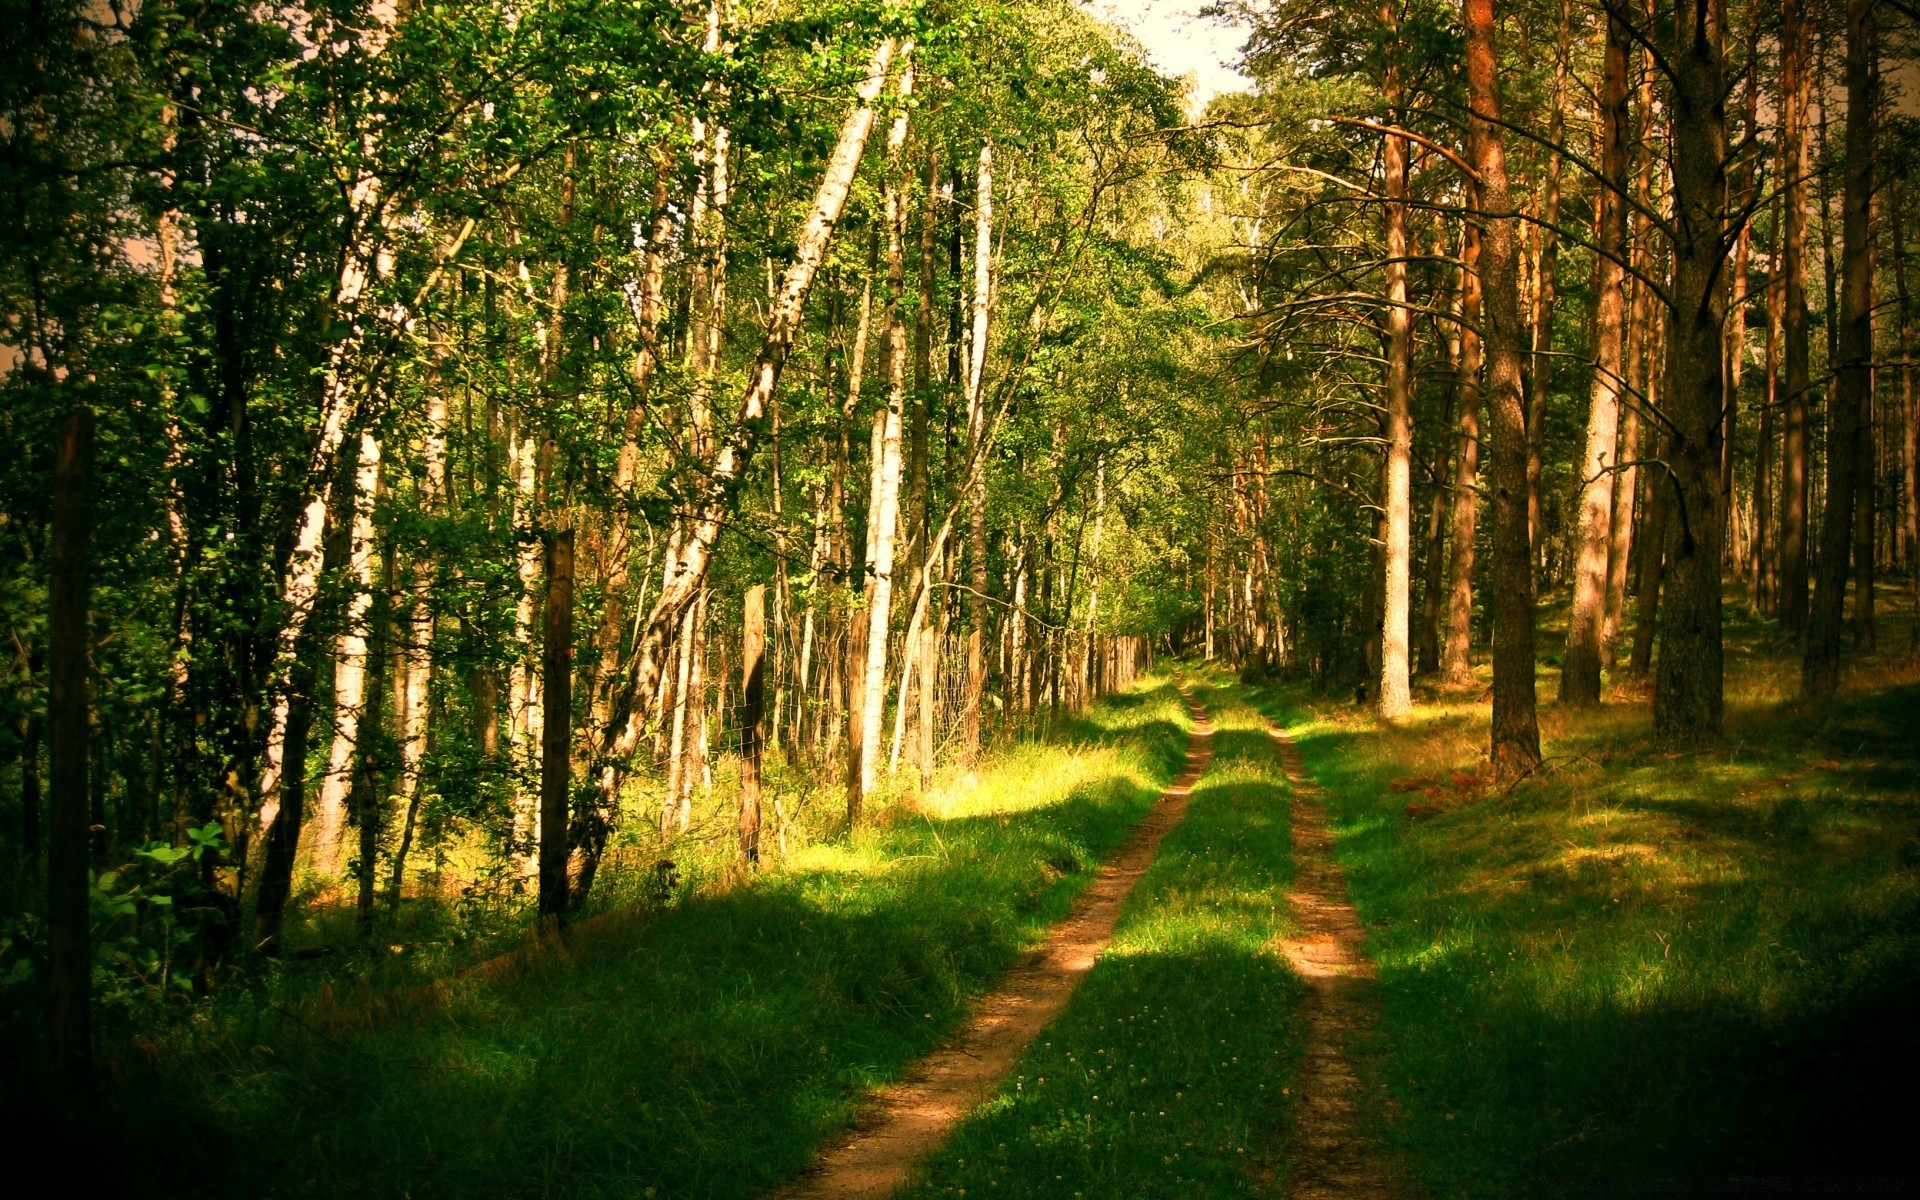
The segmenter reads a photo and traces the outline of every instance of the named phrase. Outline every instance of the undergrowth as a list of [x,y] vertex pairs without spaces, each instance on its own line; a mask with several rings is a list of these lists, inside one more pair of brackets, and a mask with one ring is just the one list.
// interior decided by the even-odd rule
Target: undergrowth
[[512,969],[424,987],[366,982],[345,996],[311,988],[285,1004],[268,990],[240,989],[165,1029],[106,1051],[105,1107],[86,1118],[99,1182],[175,1180],[193,1194],[459,1196],[481,1195],[746,1197],[801,1168],[820,1141],[848,1120],[864,1091],[890,1078],[949,1033],[970,1000],[1040,937],[1179,768],[1190,723],[1175,691],[1161,679],[1109,698],[1050,740],[1005,748],[972,773],[951,772],[924,799],[888,808],[855,834],[799,847],[757,878],[731,886],[681,887],[667,904],[615,912],[577,926],[565,951],[534,954]]

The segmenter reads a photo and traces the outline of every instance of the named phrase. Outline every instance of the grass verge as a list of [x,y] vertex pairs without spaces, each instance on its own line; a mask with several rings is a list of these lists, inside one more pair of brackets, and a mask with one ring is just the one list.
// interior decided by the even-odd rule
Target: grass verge
[[1291,727],[1325,793],[1340,859],[1381,971],[1383,1078],[1403,1116],[1380,1128],[1435,1197],[1634,1192],[1652,1180],[1680,1193],[1732,1175],[1842,1176],[1911,1171],[1920,1029],[1913,1020],[1920,948],[1920,687],[1871,670],[1831,708],[1807,712],[1780,703],[1781,680],[1796,666],[1762,629],[1734,625],[1726,745],[1694,755],[1663,753],[1650,742],[1647,704],[1628,697],[1592,715],[1542,708],[1548,771],[1508,789],[1484,781],[1486,705],[1439,701],[1397,727],[1291,689],[1250,692],[1264,709]]
[[1284,1172],[1291,1079],[1302,1048],[1290,1014],[1303,989],[1275,947],[1292,929],[1285,893],[1293,870],[1285,782],[1258,714],[1228,693],[1198,686],[1216,725],[1214,765],[1192,793],[1188,816],[1168,837],[1128,902],[1111,945],[1079,988],[1065,1014],[1040,1038],[996,1097],[972,1116],[928,1164],[926,1179],[908,1197],[1164,1198],[1184,1200],[1264,1195]]
[[357,1019],[229,1003],[136,1052],[110,1057],[109,1105],[95,1116],[96,1166],[199,1194],[275,1195],[745,1197],[802,1167],[819,1142],[847,1121],[865,1090],[892,1077],[947,1034],[972,998],[1042,936],[1178,769],[1190,723],[1173,688],[1160,681],[1107,700],[1053,742],[1013,746],[976,774],[947,780],[913,809],[894,809],[855,836],[802,849],[750,884],[686,896],[663,912],[605,919],[581,930],[566,954],[543,955],[503,979],[455,984],[416,1002],[365,1006]]

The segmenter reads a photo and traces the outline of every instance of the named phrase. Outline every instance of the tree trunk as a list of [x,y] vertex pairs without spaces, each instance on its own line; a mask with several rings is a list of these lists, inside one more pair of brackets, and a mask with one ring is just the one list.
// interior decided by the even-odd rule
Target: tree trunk
[[1459,358],[1459,439],[1453,478],[1450,542],[1451,548],[1446,636],[1442,660],[1442,682],[1449,686],[1470,686],[1473,681],[1471,654],[1473,595],[1472,591],[1478,500],[1481,429],[1479,370],[1480,366],[1481,276],[1479,268],[1481,240],[1477,226],[1470,222],[1464,234],[1461,303],[1461,350]]
[[1725,107],[1724,0],[1678,0],[1672,58],[1676,72],[1670,109],[1674,221],[1672,295],[1664,393],[1670,435],[1665,478],[1658,483],[1673,500],[1667,538],[1666,577],[1653,708],[1655,735],[1672,744],[1694,745],[1719,734],[1723,712],[1722,547],[1725,524],[1720,511],[1721,440],[1725,387],[1723,368],[1726,293],[1721,284],[1727,264],[1725,237],[1727,137]]
[[1781,517],[1777,601],[1783,633],[1796,634],[1804,630],[1808,614],[1809,438],[1808,431],[1809,355],[1806,249],[1806,217],[1810,163],[1807,134],[1810,87],[1804,0],[1782,0],[1781,76],[1785,187],[1781,269],[1785,282],[1783,309],[1784,361],[1784,437],[1782,450]]
[[374,548],[373,511],[381,475],[381,446],[371,433],[361,434],[351,521],[348,573],[351,587],[345,626],[339,640],[335,672],[333,738],[314,828],[312,860],[316,873],[331,878],[341,871],[347,799],[353,780],[353,764],[360,740],[359,728],[366,714],[378,710],[366,699],[369,664],[369,625],[374,589]]
[[903,105],[890,127],[883,202],[887,233],[887,269],[886,342],[889,378],[869,522],[872,551],[869,562],[864,701],[860,726],[862,768],[860,780],[861,799],[871,796],[877,787],[883,723],[887,696],[886,673],[893,579],[900,514],[903,421],[907,386],[907,342],[905,325],[904,264],[906,208],[902,161],[908,121],[906,105],[912,95],[913,71],[910,62],[902,67],[897,90]]
[[1752,609],[1759,616],[1771,615],[1777,608],[1777,538],[1773,531],[1774,490],[1773,481],[1775,428],[1779,397],[1778,367],[1782,328],[1781,307],[1784,288],[1779,277],[1780,211],[1776,205],[1770,261],[1771,268],[1765,293],[1768,322],[1765,349],[1765,397],[1759,417],[1753,496],[1754,527]]
[[558,924],[568,911],[566,839],[572,779],[571,767],[574,576],[573,529],[565,528],[550,532],[546,540],[543,633],[542,689],[545,712],[541,750],[541,837],[539,849],[539,909],[543,922]]
[[1902,408],[1901,467],[1903,507],[1903,548],[1914,608],[1910,626],[1909,655],[1920,654],[1920,395],[1915,389],[1916,355],[1912,326],[1911,299],[1907,270],[1904,211],[1901,204],[1900,179],[1896,176],[1888,180],[1888,210],[1892,230],[1903,404]]
[[1616,15],[1607,21],[1599,102],[1601,166],[1594,280],[1593,346],[1596,363],[1591,389],[1585,453],[1582,462],[1576,574],[1560,688],[1561,704],[1577,707],[1597,706],[1600,699],[1609,559],[1613,536],[1621,387],[1624,367],[1624,300],[1622,262],[1627,251],[1628,121],[1628,59],[1630,32]]
[[57,1065],[78,1080],[91,1068],[91,974],[92,968],[89,857],[90,796],[88,751],[91,571],[91,503],[94,417],[83,405],[72,410],[60,433],[55,473],[48,604],[49,739],[48,948],[49,1030]]
[[[397,712],[400,734],[401,783],[406,805],[399,846],[395,853],[390,888],[391,904],[397,909],[404,885],[404,875],[425,790],[424,766],[430,713],[435,614],[432,600],[436,559],[430,539],[412,562],[408,604],[408,634],[404,648],[403,669],[397,681]],[[446,493],[446,438],[447,410],[442,380],[436,372],[428,390],[422,448],[424,474],[417,493],[421,515],[435,517]]]
[[743,596],[742,709],[740,719],[741,776],[738,821],[739,844],[743,862],[750,869],[757,868],[760,860],[762,725],[765,688],[765,615],[766,585],[753,585]]
[[1812,698],[1831,697],[1838,687],[1847,578],[1862,455],[1856,442],[1870,434],[1864,423],[1872,385],[1872,321],[1873,293],[1871,207],[1873,193],[1876,120],[1872,65],[1873,47],[1872,0],[1848,0],[1846,78],[1848,98],[1843,203],[1843,284],[1835,378],[1829,393],[1827,480],[1819,575],[1816,582],[1803,675],[1803,693]]
[[383,834],[384,797],[383,774],[387,765],[387,744],[380,725],[387,683],[387,653],[394,635],[394,613],[392,603],[395,557],[391,540],[383,553],[384,566],[369,620],[368,668],[364,713],[357,727],[348,806],[358,823],[356,927],[363,939],[372,936],[379,852]]
[[1500,111],[1499,62],[1492,0],[1463,0],[1469,103],[1469,154],[1479,179],[1478,209],[1484,232],[1481,256],[1488,364],[1488,403],[1492,421],[1494,494],[1492,767],[1497,778],[1517,778],[1532,772],[1541,762],[1535,694],[1534,585],[1527,521],[1527,435],[1521,379],[1523,329],[1519,309],[1519,275],[1514,210],[1509,192]]
[[1552,103],[1548,132],[1549,151],[1541,187],[1538,259],[1532,309],[1529,320],[1530,348],[1526,412],[1528,444],[1527,473],[1530,547],[1537,561],[1544,555],[1544,539],[1542,480],[1548,404],[1552,388],[1554,315],[1557,304],[1558,226],[1561,211],[1563,157],[1557,148],[1564,142],[1567,82],[1571,53],[1571,0],[1562,0],[1559,4]]
[[[1383,142],[1386,200],[1383,209],[1386,247],[1384,453],[1382,488],[1385,532],[1380,686],[1376,706],[1381,718],[1395,721],[1411,711],[1410,672],[1410,600],[1412,569],[1412,427],[1411,404],[1413,365],[1412,313],[1408,301],[1408,141],[1390,134]],[[1391,109],[1401,100],[1398,67],[1387,67],[1385,98]],[[1395,11],[1390,3],[1382,8],[1383,21],[1391,28]]]
[[[972,330],[967,397],[967,450],[969,462],[978,458],[985,429],[984,385],[994,281],[992,259],[993,180],[991,144],[983,142],[979,153],[975,194],[975,233]],[[975,470],[969,480],[969,624],[965,705],[963,709],[963,752],[970,762],[980,750],[980,710],[985,688],[985,628],[987,619],[986,504],[985,470]]]

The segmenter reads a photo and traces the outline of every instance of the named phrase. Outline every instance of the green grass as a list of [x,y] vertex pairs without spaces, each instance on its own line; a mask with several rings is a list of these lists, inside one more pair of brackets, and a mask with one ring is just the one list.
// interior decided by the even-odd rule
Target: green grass
[[1302,1048],[1291,1015],[1302,988],[1275,947],[1293,929],[1285,896],[1292,868],[1287,788],[1258,715],[1228,692],[1198,687],[1216,722],[1214,766],[1193,792],[1188,817],[1168,837],[1126,906],[1112,944],[1077,991],[1067,1011],[1028,1052],[1012,1077],[930,1162],[924,1184],[907,1194],[919,1200],[958,1196],[1223,1198],[1268,1195],[1285,1172],[1291,1081]]
[[[1254,693],[1262,707],[1291,726],[1327,796],[1340,858],[1381,972],[1380,1078],[1405,1118],[1376,1127],[1435,1197],[1554,1194],[1556,1179],[1783,1173],[1853,1174],[1911,1170],[1920,1029],[1914,1022],[1920,967],[1920,695],[1909,668],[1870,662],[1851,692],[1825,711],[1802,711],[1782,702],[1798,665],[1766,628],[1737,622],[1731,631],[1727,744],[1696,755],[1664,754],[1650,743],[1646,702],[1617,697],[1597,716],[1542,708],[1548,771],[1508,790],[1471,778],[1485,760],[1486,705],[1466,702],[1427,704],[1399,728],[1288,689]],[[1904,628],[1882,634],[1905,647]]]
[[416,994],[382,1007],[225,1008],[177,1028],[148,1052],[113,1055],[112,1108],[96,1117],[102,1164],[123,1162],[131,1179],[171,1179],[192,1193],[271,1195],[747,1197],[790,1175],[851,1115],[865,1090],[891,1078],[949,1032],[973,998],[1041,936],[1177,770],[1190,724],[1175,692],[1162,681],[1107,700],[1053,742],[1015,745],[972,774],[945,781],[913,808],[896,807],[853,837],[806,847],[746,886],[705,889],[655,913],[610,917],[580,930],[568,955],[549,955],[502,979],[456,984],[432,1004]]

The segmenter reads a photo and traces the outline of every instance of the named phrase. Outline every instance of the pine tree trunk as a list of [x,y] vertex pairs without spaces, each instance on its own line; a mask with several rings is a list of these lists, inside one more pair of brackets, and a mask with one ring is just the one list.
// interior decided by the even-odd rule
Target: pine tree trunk
[[1484,228],[1481,256],[1488,365],[1487,390],[1493,437],[1493,711],[1491,737],[1492,767],[1497,778],[1517,778],[1532,772],[1541,762],[1535,694],[1534,585],[1527,517],[1527,433],[1521,383],[1523,329],[1519,307],[1519,273],[1514,211],[1508,184],[1500,109],[1499,62],[1492,0],[1463,0],[1470,109],[1469,154],[1479,179],[1479,210]]
[[1848,0],[1846,78],[1848,100],[1843,201],[1843,284],[1835,378],[1829,393],[1827,484],[1820,559],[1803,674],[1803,693],[1812,698],[1830,697],[1838,688],[1846,588],[1860,486],[1859,465],[1871,456],[1862,454],[1857,442],[1871,436],[1865,421],[1872,384],[1872,339],[1873,277],[1871,208],[1874,186],[1875,106],[1872,65],[1873,49],[1872,0]]
[[1784,371],[1784,438],[1782,450],[1781,523],[1777,601],[1783,633],[1796,634],[1804,629],[1808,618],[1809,455],[1808,400],[1810,389],[1806,249],[1807,182],[1811,168],[1807,132],[1810,87],[1804,0],[1782,0],[1781,70],[1782,114],[1785,178],[1782,261],[1779,267],[1785,278],[1783,309]]
[[[1541,184],[1539,242],[1533,304],[1529,319],[1530,345],[1526,411],[1528,446],[1527,470],[1530,547],[1536,562],[1543,563],[1545,555],[1542,483],[1548,403],[1552,390],[1554,314],[1557,305],[1558,233],[1562,196],[1563,155],[1556,149],[1549,150]],[[1564,144],[1567,84],[1571,53],[1571,0],[1561,0],[1558,12],[1555,64],[1548,138],[1551,148]]]
[[[1384,562],[1380,676],[1377,710],[1382,719],[1397,720],[1411,711],[1410,672],[1410,599],[1412,572],[1412,427],[1411,404],[1413,365],[1412,313],[1408,302],[1408,140],[1389,135],[1383,141],[1386,201],[1383,210],[1386,248],[1384,446],[1382,491],[1384,514]],[[1389,108],[1396,107],[1401,97],[1397,66],[1388,66],[1384,91]],[[1392,4],[1382,7],[1383,21],[1390,29],[1395,22]]]
[[1458,362],[1460,410],[1451,503],[1449,588],[1446,635],[1441,668],[1442,682],[1450,687],[1472,685],[1471,646],[1473,605],[1472,590],[1479,492],[1479,461],[1481,445],[1480,376],[1480,338],[1477,329],[1481,321],[1480,237],[1476,226],[1469,224],[1464,234],[1461,297],[1461,349]]
[[1627,252],[1627,208],[1624,193],[1628,183],[1628,58],[1630,33],[1617,16],[1607,21],[1599,102],[1601,152],[1594,282],[1593,350],[1596,362],[1591,388],[1585,450],[1580,469],[1579,543],[1573,597],[1560,684],[1560,703],[1575,707],[1592,707],[1600,702],[1609,560],[1613,533],[1622,382],[1624,378],[1624,258]]
[[1727,199],[1724,34],[1724,0],[1678,0],[1672,58],[1677,73],[1670,108],[1674,200],[1673,307],[1668,333],[1664,410],[1670,428],[1667,476],[1660,484],[1673,500],[1667,536],[1666,601],[1662,608],[1653,709],[1655,735],[1670,743],[1693,746],[1719,734],[1723,713],[1722,577],[1725,522],[1721,512],[1721,441],[1725,395],[1724,359],[1727,251],[1724,238]]
[[1907,270],[1904,211],[1901,202],[1901,180],[1896,176],[1888,180],[1888,211],[1892,228],[1902,399],[1901,473],[1902,479],[1902,542],[1914,608],[1910,625],[1909,656],[1920,653],[1920,396],[1915,387],[1916,367],[1911,298]]

